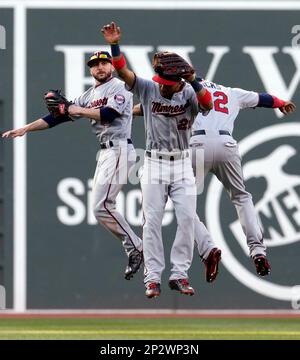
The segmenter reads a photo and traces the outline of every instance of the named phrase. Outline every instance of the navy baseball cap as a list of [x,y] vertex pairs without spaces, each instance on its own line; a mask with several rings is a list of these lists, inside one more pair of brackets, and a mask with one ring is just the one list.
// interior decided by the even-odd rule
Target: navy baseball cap
[[100,61],[106,61],[112,63],[112,58],[109,52],[105,51],[96,51],[98,52],[94,52],[90,57],[87,63],[88,66],[91,67],[98,63]]

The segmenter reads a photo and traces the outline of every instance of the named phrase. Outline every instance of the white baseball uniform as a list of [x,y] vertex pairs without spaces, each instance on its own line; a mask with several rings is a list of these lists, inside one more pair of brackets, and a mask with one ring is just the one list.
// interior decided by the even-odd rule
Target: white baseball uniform
[[[193,134],[190,140],[190,145],[193,150],[200,149],[204,149],[204,175],[210,172],[217,176],[224,186],[236,208],[239,219],[247,239],[247,244],[249,248],[251,258],[259,254],[266,255],[266,248],[263,243],[263,234],[252,200],[251,194],[246,191],[243,178],[241,160],[238,150],[238,146],[232,135],[235,120],[240,110],[240,109],[257,107],[259,97],[258,93],[237,88],[224,87],[209,81],[202,81],[201,84],[211,93],[214,104],[214,109],[205,116],[199,113],[193,125]],[[209,253],[215,246],[205,226],[196,217],[195,226],[195,239],[200,256],[205,260]],[[198,164],[193,163],[194,170]]]

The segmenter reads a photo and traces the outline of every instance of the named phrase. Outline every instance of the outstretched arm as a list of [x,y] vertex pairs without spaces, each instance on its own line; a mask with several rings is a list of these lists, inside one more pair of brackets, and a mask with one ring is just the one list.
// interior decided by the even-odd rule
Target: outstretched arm
[[84,108],[79,106],[73,105],[71,105],[68,110],[68,112],[70,116],[79,117],[83,117],[89,119],[93,119],[97,121],[101,120],[100,119],[100,113],[99,109]]
[[[54,117],[51,113],[42,118],[30,123],[23,127],[18,129],[13,129],[2,133],[2,138],[14,138],[20,136],[22,136],[28,132],[43,130],[56,126],[64,122],[71,121],[73,120],[69,116],[63,115],[58,117]],[[68,110],[68,114],[72,116],[77,116],[86,118],[91,119],[105,123],[109,123],[113,121],[116,117],[120,116],[118,112],[113,109],[108,107],[104,107],[100,109],[92,109],[71,105]]]
[[121,37],[121,32],[120,28],[113,21],[109,24],[104,26],[101,30],[105,39],[107,43],[111,45],[111,51],[113,59],[113,65],[118,74],[124,81],[130,89],[134,86],[135,80],[135,75],[132,71],[127,68],[126,61],[124,56],[120,50],[119,44]]
[[292,113],[296,110],[296,106],[293,102],[289,101],[282,100],[278,98],[275,96],[265,93],[258,93],[259,97],[257,106],[260,107],[277,108],[285,115]]
[[40,130],[44,130],[48,128],[49,128],[49,126],[47,122],[40,118],[33,122],[32,122],[21,128],[17,129],[10,130],[3,133],[2,134],[2,138],[14,138],[20,136],[22,136],[28,132],[36,131]]
[[81,117],[89,119],[92,119],[99,122],[103,124],[111,123],[115,118],[120,116],[120,114],[114,109],[108,106],[103,107],[94,109],[90,108],[84,108],[79,106],[73,105],[71,105],[68,110],[69,114],[70,115],[76,117]]

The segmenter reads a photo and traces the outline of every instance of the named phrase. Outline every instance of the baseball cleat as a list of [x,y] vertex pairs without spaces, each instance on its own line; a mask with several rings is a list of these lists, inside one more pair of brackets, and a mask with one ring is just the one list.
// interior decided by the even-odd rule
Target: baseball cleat
[[256,255],[254,258],[254,262],[256,269],[257,274],[261,276],[264,276],[269,275],[271,271],[271,267],[265,255]]
[[190,295],[190,296],[194,295],[194,290],[190,285],[187,279],[179,279],[175,280],[170,280],[169,282],[169,286],[171,290],[175,290],[180,292],[181,294]]
[[160,285],[159,283],[150,283],[146,286],[146,290],[145,295],[149,298],[154,298],[159,296],[161,292]]
[[218,272],[218,266],[221,259],[221,250],[217,248],[213,248],[210,252],[206,260],[204,260],[205,267],[205,271],[206,281],[210,283],[214,281],[216,279]]
[[143,253],[142,251],[134,250],[129,256],[128,264],[125,270],[124,276],[126,280],[130,280],[136,272],[138,272],[139,269],[143,262]]

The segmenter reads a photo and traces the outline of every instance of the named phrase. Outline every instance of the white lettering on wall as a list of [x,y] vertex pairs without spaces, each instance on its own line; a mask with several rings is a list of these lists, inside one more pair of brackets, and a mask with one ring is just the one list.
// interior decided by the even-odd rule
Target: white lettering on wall
[[[61,202],[57,207],[57,216],[59,221],[65,225],[70,226],[75,226],[85,223],[89,225],[96,225],[97,221],[94,216],[93,212],[92,185],[92,179],[88,179],[86,184],[81,180],[77,178],[64,178],[57,184],[57,193],[58,197]],[[116,199],[116,208],[119,213],[126,218],[126,219],[131,226],[142,226],[143,222],[142,201],[141,189],[133,189],[125,193],[121,190]],[[167,226],[173,222],[174,218],[174,209],[172,201],[169,199],[166,205],[162,225]]]

